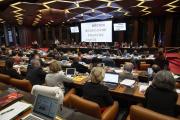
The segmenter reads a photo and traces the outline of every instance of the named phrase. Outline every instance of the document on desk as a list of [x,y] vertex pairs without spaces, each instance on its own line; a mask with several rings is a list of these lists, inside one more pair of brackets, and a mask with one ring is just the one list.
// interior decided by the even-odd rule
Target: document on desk
[[125,85],[131,87],[135,84],[135,80],[128,79],[124,79],[121,83],[120,81],[120,84]]
[[19,101],[6,108],[0,111],[0,120],[11,120],[17,116],[21,113],[30,108],[32,105],[24,102]]

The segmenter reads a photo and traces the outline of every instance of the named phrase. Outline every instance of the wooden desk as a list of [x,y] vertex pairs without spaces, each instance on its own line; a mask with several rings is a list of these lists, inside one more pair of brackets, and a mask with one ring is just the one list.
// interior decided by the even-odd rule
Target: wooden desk
[[[109,90],[112,96],[117,96],[121,98],[122,97],[127,99],[128,100],[138,102],[143,102],[144,98],[145,98],[144,93],[140,92],[139,90],[139,86],[136,82],[135,87],[131,88],[126,86],[120,85],[118,85],[115,89],[111,90]],[[72,83],[68,83],[71,84],[75,87],[81,87],[85,84],[83,83],[86,83],[88,79],[87,78],[81,81],[76,82],[78,81],[76,81]],[[180,107],[180,94],[178,94],[177,106]]]

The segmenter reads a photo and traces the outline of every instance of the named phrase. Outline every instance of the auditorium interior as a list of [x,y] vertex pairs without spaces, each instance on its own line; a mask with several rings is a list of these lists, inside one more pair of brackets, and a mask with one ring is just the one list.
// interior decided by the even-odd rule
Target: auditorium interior
[[180,120],[180,0],[0,0],[0,120],[100,120]]

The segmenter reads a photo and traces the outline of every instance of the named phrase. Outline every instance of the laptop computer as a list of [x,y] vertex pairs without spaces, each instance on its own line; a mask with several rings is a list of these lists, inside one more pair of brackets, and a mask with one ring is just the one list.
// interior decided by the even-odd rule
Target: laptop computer
[[117,86],[119,82],[119,74],[115,73],[105,73],[105,76],[103,81],[105,86],[106,86],[110,89],[115,89]]
[[37,96],[34,104],[32,113],[29,114],[20,120],[54,120],[56,116],[59,106],[59,99],[57,98],[52,97],[39,94]]
[[71,77],[75,75],[76,71],[76,69],[74,68],[66,68],[66,76],[71,78]]
[[148,75],[152,75],[153,73],[153,69],[152,68],[148,68],[147,71]]

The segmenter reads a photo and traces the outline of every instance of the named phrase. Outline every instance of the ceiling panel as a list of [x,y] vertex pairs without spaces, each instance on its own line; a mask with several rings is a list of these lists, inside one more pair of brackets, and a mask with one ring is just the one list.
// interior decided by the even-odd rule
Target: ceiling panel
[[141,0],[5,0],[0,2],[0,18],[7,22],[11,23],[15,23],[17,24],[22,22],[25,25],[35,25],[52,24],[56,24],[64,22],[73,22],[90,20],[97,19],[102,19],[102,20],[110,18],[118,18],[122,17],[135,16],[135,17],[152,15],[159,16],[167,14],[180,14],[180,0],[149,0],[145,1]]

